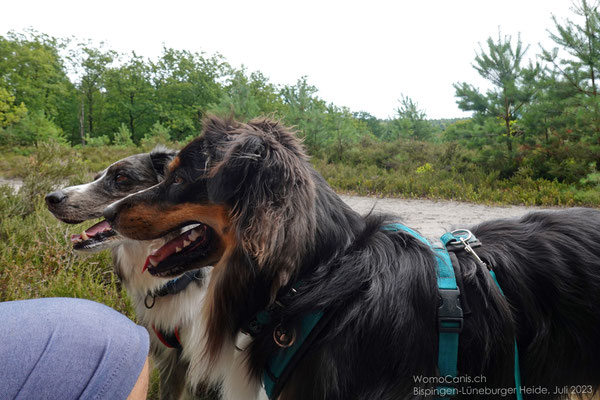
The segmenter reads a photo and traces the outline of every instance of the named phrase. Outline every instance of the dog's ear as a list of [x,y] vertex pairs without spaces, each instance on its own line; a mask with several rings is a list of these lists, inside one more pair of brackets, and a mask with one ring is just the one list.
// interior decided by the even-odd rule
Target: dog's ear
[[166,167],[169,163],[175,156],[177,153],[176,151],[168,149],[162,146],[158,146],[150,152],[150,156],[152,167],[154,170],[158,179],[158,180],[162,180],[166,173]]
[[280,123],[265,118],[251,121],[247,124],[239,124],[221,136],[218,154],[218,160],[210,174],[211,179],[208,183],[209,195],[214,202],[226,202],[234,197],[247,199],[252,198],[257,204],[261,201],[268,203],[283,197],[305,182],[310,180],[309,174],[307,170],[308,160],[300,141],[292,131]]
[[[220,151],[207,180],[208,195],[211,201],[230,205],[242,246],[247,253],[253,257],[259,267],[269,269],[279,283],[284,284],[294,271],[299,260],[297,256],[305,251],[306,244],[310,242],[314,228],[315,187],[309,163],[300,142],[291,130],[276,122],[258,120],[241,126],[221,141]],[[299,248],[292,251],[286,251],[295,247]]]
[[222,160],[216,165],[211,174],[212,179],[208,180],[208,193],[211,200],[217,203],[225,203],[234,197],[242,195],[242,191],[248,189],[247,185],[252,185],[256,175],[260,170],[260,165],[264,160],[266,150],[264,141],[261,137],[252,134],[242,133],[243,134],[226,136],[223,143],[225,149]]

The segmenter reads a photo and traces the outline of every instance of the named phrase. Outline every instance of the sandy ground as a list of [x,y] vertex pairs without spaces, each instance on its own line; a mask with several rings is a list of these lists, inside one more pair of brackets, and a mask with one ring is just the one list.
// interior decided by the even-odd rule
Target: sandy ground
[[[470,227],[480,222],[491,219],[518,217],[530,211],[541,208],[532,207],[512,206],[494,207],[454,201],[411,200],[393,198],[381,198],[341,195],[342,199],[350,206],[362,215],[370,212],[390,214],[397,216],[399,221],[416,230],[430,239],[436,239],[444,233],[452,229]],[[5,179],[0,177],[0,185],[9,184],[18,190],[23,183],[19,180]]]
[[538,207],[508,206],[497,207],[452,201],[411,200],[392,198],[377,198],[341,195],[342,199],[350,206],[361,214],[370,212],[391,214],[397,216],[399,221],[418,231],[423,235],[431,239],[436,239],[449,230],[460,228],[468,228],[486,220],[504,218],[518,217],[530,211],[542,209]]
[[19,190],[22,185],[22,181],[21,180],[13,179],[7,179],[0,177],[0,185],[9,185],[16,189],[17,190]]

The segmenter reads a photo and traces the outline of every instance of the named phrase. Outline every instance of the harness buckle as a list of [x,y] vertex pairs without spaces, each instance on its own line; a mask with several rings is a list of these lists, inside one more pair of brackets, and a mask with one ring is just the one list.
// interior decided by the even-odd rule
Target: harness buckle
[[461,307],[459,298],[460,294],[460,290],[458,289],[439,289],[441,300],[441,304],[438,308],[438,328],[439,332],[450,333],[458,333],[462,332],[464,319],[463,316],[463,311]]

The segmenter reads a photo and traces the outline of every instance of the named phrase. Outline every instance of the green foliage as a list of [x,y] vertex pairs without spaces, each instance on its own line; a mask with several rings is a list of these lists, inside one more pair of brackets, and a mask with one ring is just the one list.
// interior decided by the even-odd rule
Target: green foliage
[[31,156],[24,160],[27,164],[24,170],[23,185],[17,193],[9,186],[0,186],[0,301],[4,301],[39,297],[62,296],[86,298],[101,302],[133,317],[132,308],[111,271],[111,261],[108,254],[101,254],[89,257],[78,257],[73,254],[68,233],[84,229],[80,226],[68,226],[56,220],[47,210],[44,204],[44,195],[55,188],[61,182],[67,183],[74,178],[80,177],[85,169],[81,156],[66,145],[53,141],[37,145]]
[[344,161],[348,149],[353,147],[361,138],[366,138],[369,134],[367,125],[362,122],[355,119],[349,109],[345,108],[340,108],[332,104],[327,106],[327,112],[323,124],[323,130],[329,134],[324,134],[320,140],[322,144],[320,151],[315,153],[322,155],[331,160],[338,161]]
[[318,154],[322,147],[326,138],[326,133],[324,129],[325,113],[327,108],[325,102],[316,96],[317,88],[309,84],[306,77],[302,77],[292,86],[284,86],[281,90],[280,94],[285,107],[283,113],[283,119],[287,124],[297,127],[299,134],[303,139],[307,147],[312,154]]
[[110,138],[106,135],[104,135],[92,137],[88,134],[86,134],[85,138],[85,142],[87,146],[94,147],[102,147],[107,145],[110,144]]
[[393,139],[401,137],[419,140],[426,140],[430,139],[434,129],[428,120],[427,122],[425,110],[420,110],[417,103],[407,96],[402,95],[399,101],[400,105],[396,110],[398,118],[393,121],[394,130]]
[[[529,46],[502,33],[481,43],[472,66],[494,86],[485,92],[467,82],[454,84],[459,108],[474,112],[470,119],[430,121],[414,100],[402,94],[394,118],[382,120],[366,112],[356,112],[327,102],[318,96],[318,89],[303,76],[292,85],[275,85],[261,73],[231,67],[223,57],[167,48],[155,59],[119,54],[100,44],[58,39],[32,31],[21,34],[11,32],[0,40],[0,146],[30,145],[50,140],[83,144],[78,149],[82,155],[90,148],[89,165],[100,165],[102,160],[92,160],[95,149],[111,141],[124,152],[147,151],[159,144],[180,146],[200,134],[202,120],[208,112],[244,120],[266,115],[279,119],[296,129],[311,155],[328,163],[375,169],[415,176],[421,181],[453,170],[452,181],[467,176],[476,193],[486,193],[487,177],[520,185],[541,180],[555,183],[568,192],[592,190],[596,163],[600,156],[600,100],[597,89],[600,60],[598,1],[578,0],[573,9],[578,20],[555,21],[555,33],[550,34],[557,48],[542,51],[543,66],[523,63]],[[1,160],[8,174],[19,173],[20,165]],[[589,192],[578,199],[594,199]],[[422,193],[442,189],[419,189]]]
[[588,190],[579,190],[574,186],[559,182],[532,178],[530,170],[522,169],[510,178],[501,179],[497,172],[485,172],[469,159],[474,154],[453,144],[438,144],[410,141],[390,143],[376,143],[364,141],[351,153],[354,157],[343,163],[334,163],[318,158],[312,158],[313,163],[317,169],[336,190],[362,195],[395,196],[415,198],[449,199],[482,203],[571,206],[572,205],[598,205],[596,201],[600,196],[593,197]]
[[77,58],[80,64],[76,66],[80,71],[81,77],[77,85],[81,95],[83,107],[83,113],[86,121],[84,129],[87,130],[89,136],[93,136],[95,132],[96,126],[101,118],[102,108],[105,98],[101,91],[105,85],[106,73],[109,65],[115,60],[116,54],[114,51],[101,48],[92,47],[91,43],[79,45],[78,51],[80,52]]
[[159,121],[170,129],[172,140],[179,140],[200,131],[201,118],[209,106],[218,102],[223,89],[218,82],[221,78],[228,74],[229,68],[226,62],[219,56],[213,56],[209,57],[202,53],[194,53],[164,48],[162,57],[156,62],[150,64],[153,83],[155,88],[154,109]]
[[232,76],[229,82],[225,87],[218,103],[209,107],[208,112],[223,116],[231,116],[239,120],[246,121],[262,115],[272,115],[282,108],[282,103],[279,98],[277,93],[277,89],[273,84],[269,83],[267,78],[259,72],[253,72],[248,77],[244,68],[232,72]]
[[68,78],[63,61],[59,54],[66,45],[67,41],[50,37],[32,30],[28,30],[24,33],[9,32],[5,37],[0,36],[0,87],[6,88],[14,98],[15,104],[24,104],[28,110],[38,112],[50,119],[56,119],[71,109],[68,99],[72,89],[72,85]]
[[169,128],[163,125],[159,122],[155,122],[149,132],[145,135],[141,142],[142,148],[149,151],[156,146],[161,144],[166,146],[170,140],[170,133]]
[[153,88],[151,80],[151,69],[144,59],[133,53],[128,61],[118,67],[108,68],[105,73],[104,85],[106,92],[105,96],[106,100],[104,108],[104,124],[111,126],[117,125],[121,126],[126,125],[130,133],[130,138],[138,144],[144,133],[148,131],[156,120],[154,113]]
[[550,99],[549,103],[554,105],[552,112],[544,114],[545,120],[552,124],[556,121],[561,124],[569,120],[571,129],[575,128],[579,131],[583,131],[588,138],[595,142],[600,141],[600,98],[599,94],[600,62],[600,39],[598,35],[600,28],[600,13],[598,9],[600,2],[594,0],[592,4],[585,0],[581,0],[573,5],[572,9],[581,22],[577,23],[570,19],[565,20],[562,24],[553,16],[556,33],[550,32],[550,38],[559,46],[552,49],[542,49],[542,58],[549,64],[547,73],[550,80],[546,84],[550,89],[567,89],[571,92],[566,96],[561,96],[554,100]]
[[33,212],[35,207],[44,194],[53,190],[59,185],[64,182],[65,176],[77,176],[81,174],[83,169],[83,162],[76,152],[63,143],[57,141],[49,140],[45,142],[41,142],[36,145],[36,150],[32,156],[27,159],[27,164],[24,170],[26,173],[23,179],[23,185],[19,191],[19,195],[23,202],[21,215],[27,215]]
[[[86,298],[104,303],[132,317],[133,311],[131,304],[112,273],[110,256],[105,253],[87,257],[74,256],[68,236],[70,232],[85,229],[81,227],[67,227],[52,217],[45,207],[43,201],[43,192],[38,192],[32,199],[30,191],[16,193],[8,186],[0,186],[0,254],[0,301],[59,296]],[[25,213],[22,205],[33,200]],[[26,182],[35,181],[36,177],[32,174]],[[49,176],[43,175],[36,179],[46,180]]]
[[118,131],[114,134],[113,143],[114,145],[121,146],[133,146],[134,144],[132,140],[132,134],[125,124],[123,123],[122,123]]
[[505,128],[502,134],[507,147],[508,158],[512,157],[513,147],[513,138],[517,132],[511,128],[511,123],[521,115],[522,107],[529,103],[534,93],[533,81],[539,72],[539,65],[530,65],[524,69],[521,65],[528,47],[524,48],[519,35],[515,47],[510,36],[502,37],[499,31],[498,38],[495,42],[491,37],[487,39],[487,51],[480,46],[480,52],[476,55],[474,67],[482,77],[488,80],[494,85],[494,89],[490,90],[484,95],[478,89],[467,83],[458,83],[454,85],[458,99],[458,104],[461,109],[467,111],[473,111],[482,116],[502,119]]
[[6,128],[9,126],[19,122],[27,113],[27,109],[23,102],[18,105],[14,104],[15,97],[10,94],[5,88],[0,87],[0,128]]
[[374,116],[364,111],[353,113],[353,117],[365,124],[371,135],[375,136],[376,138],[383,139],[386,137],[385,123]]
[[0,128],[0,145],[26,145],[51,140],[66,142],[63,131],[40,112],[27,112],[24,117],[17,122],[3,129]]

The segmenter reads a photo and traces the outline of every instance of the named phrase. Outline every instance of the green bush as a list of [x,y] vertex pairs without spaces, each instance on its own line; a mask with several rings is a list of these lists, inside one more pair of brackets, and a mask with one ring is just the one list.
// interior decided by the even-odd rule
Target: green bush
[[41,112],[29,112],[17,123],[11,125],[5,128],[0,128],[0,145],[4,146],[27,145],[31,145],[37,142],[41,142],[51,140],[57,141],[63,143],[67,142],[64,132],[51,121],[46,118]]
[[117,132],[114,133],[113,144],[117,146],[122,146],[127,147],[135,145],[132,139],[132,135],[130,131],[124,123],[122,123],[119,128]]
[[149,151],[158,145],[168,145],[171,141],[170,136],[170,132],[168,128],[160,123],[161,122],[156,122],[148,133],[144,135],[143,139],[141,141],[141,146],[145,151]]
[[109,145],[110,143],[110,139],[108,136],[104,135],[91,137],[88,133],[85,136],[85,140],[86,146],[93,147],[104,147]]

